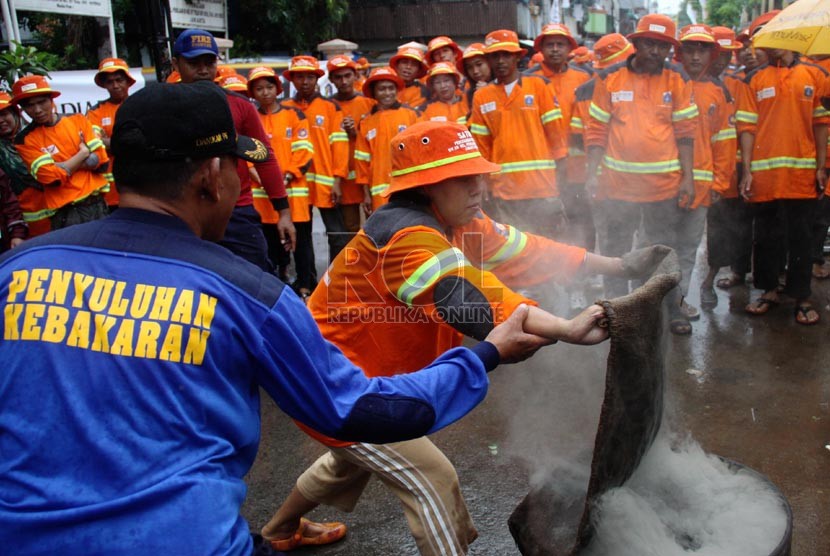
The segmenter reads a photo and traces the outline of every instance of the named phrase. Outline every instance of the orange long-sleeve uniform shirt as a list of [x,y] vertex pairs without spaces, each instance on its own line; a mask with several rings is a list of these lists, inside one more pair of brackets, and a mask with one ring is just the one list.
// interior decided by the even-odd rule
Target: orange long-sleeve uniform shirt
[[343,112],[337,102],[315,94],[310,100],[301,99],[297,96],[282,103],[285,107],[300,109],[305,115],[309,124],[309,136],[314,150],[311,166],[306,176],[309,187],[311,204],[320,208],[334,208],[331,198],[331,189],[334,185],[336,177],[346,180],[349,172],[349,143],[348,136],[342,128]]
[[[259,116],[279,166],[284,174],[290,173],[294,178],[286,185],[292,222],[308,222],[310,218],[309,186],[305,176],[313,157],[314,149],[310,139],[308,120],[303,112],[294,108],[279,105],[277,111],[266,114],[259,111]],[[274,209],[267,193],[262,187],[253,187],[254,206],[263,218],[263,222],[275,223],[274,215],[278,215]]]
[[738,186],[738,174],[737,169],[741,161],[740,147],[737,135],[736,124],[737,99],[740,89],[746,86],[743,75],[735,73],[725,73],[722,80],[730,96],[728,105],[729,109],[729,118],[730,132],[716,136],[715,143],[715,156],[730,157],[733,161],[733,168],[726,188],[718,191],[723,198],[735,198],[739,197]]
[[692,209],[711,204],[710,191],[725,192],[729,188],[731,177],[735,169],[734,160],[735,134],[734,125],[730,124],[731,107],[729,101],[730,97],[728,91],[722,83],[708,76],[704,76],[701,80],[692,80],[694,98],[699,111],[698,122],[694,139],[694,157],[693,174],[695,190]]
[[[575,108],[576,98],[576,89],[581,85],[591,79],[591,73],[587,70],[578,66],[567,64],[564,71],[555,71],[548,67],[544,62],[528,70],[526,74],[540,76],[547,79],[561,110],[563,122],[567,131],[572,134],[570,125]],[[573,141],[569,140],[568,156],[566,160],[567,178],[570,183],[584,183],[586,163],[585,151],[581,147],[582,141]]]
[[[461,345],[464,334],[481,339],[490,331],[480,323],[501,324],[521,303],[536,304],[511,289],[539,284],[552,279],[568,281],[582,268],[586,251],[498,224],[482,213],[466,226],[447,230],[427,207],[394,200],[374,214],[359,233],[335,259],[309,300],[309,308],[324,336],[371,377],[411,373],[447,350]],[[329,445],[345,445],[340,442],[311,433]]]
[[586,148],[601,147],[605,150],[598,197],[633,202],[656,202],[678,196],[681,177],[681,168],[677,143],[679,139],[692,139],[695,135],[698,111],[692,97],[692,83],[680,66],[667,62],[658,74],[637,73],[632,69],[633,56],[625,62],[615,65],[600,73],[595,85],[585,132]]
[[364,199],[364,192],[362,186],[356,182],[357,177],[354,158],[354,152],[357,141],[357,131],[361,121],[371,110],[376,105],[376,101],[359,93],[355,93],[355,95],[349,99],[336,98],[343,111],[344,117],[351,116],[355,123],[355,137],[349,137],[349,170],[347,179],[341,183],[341,189],[342,193],[341,204],[345,205],[362,203]]
[[[120,104],[113,103],[108,100],[102,100],[95,107],[88,110],[86,116],[92,125],[97,137],[112,137],[112,131],[115,121],[115,116]],[[104,198],[108,206],[117,206],[119,203],[119,197],[112,173],[112,169],[113,161],[112,156],[108,168],[104,175],[109,182],[106,189]]]
[[467,121],[468,111],[467,105],[462,96],[456,96],[452,103],[448,103],[437,100],[433,100],[427,103],[419,112],[419,121],[445,121],[454,122],[466,125]]
[[816,149],[813,125],[827,125],[830,120],[830,113],[821,106],[820,99],[827,89],[827,75],[823,68],[796,60],[790,67],[761,66],[746,76],[747,87],[738,92],[736,118],[738,135],[749,133],[755,136],[754,148],[751,155],[752,191],[750,202],[765,202],[780,199],[808,199],[817,197],[815,186]]
[[386,203],[386,198],[381,196],[389,186],[391,170],[391,152],[390,147],[392,139],[395,135],[418,121],[417,112],[408,106],[396,103],[391,109],[381,110],[376,105],[360,123],[354,155],[355,166],[357,176],[356,181],[362,187],[368,185],[372,200],[373,211]]
[[[830,57],[819,60],[817,59],[810,59],[809,61],[814,64],[823,68],[826,72],[830,73]],[[828,135],[828,144],[826,153],[827,153],[825,166],[830,168],[830,135]]]
[[95,133],[90,122],[81,113],[67,116],[58,115],[56,124],[50,126],[30,125],[20,132],[15,140],[15,145],[24,163],[28,166],[33,177],[44,186],[42,198],[44,215],[50,216],[65,205],[82,200],[90,195],[102,193],[109,183],[103,174],[81,167],[70,176],[58,163],[65,162],[78,152],[81,132],[90,151],[98,156],[99,168],[110,161],[102,142]]
[[501,171],[491,176],[491,193],[497,198],[511,200],[558,197],[556,181],[556,161],[567,156],[567,133],[559,106],[545,80],[537,76],[521,76],[508,96],[504,84],[492,83],[475,92],[473,99],[473,106],[469,120],[470,129],[484,157],[502,166]]
[[416,79],[399,92],[397,96],[399,102],[407,105],[416,110],[422,107],[429,101],[431,96],[429,88],[423,83]]

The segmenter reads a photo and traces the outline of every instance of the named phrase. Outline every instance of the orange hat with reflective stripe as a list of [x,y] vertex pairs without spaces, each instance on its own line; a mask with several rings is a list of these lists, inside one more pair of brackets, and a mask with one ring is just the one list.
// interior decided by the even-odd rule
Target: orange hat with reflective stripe
[[247,90],[250,97],[253,97],[252,86],[255,80],[263,78],[268,80],[275,84],[277,88],[277,93],[278,95],[282,93],[283,89],[281,82],[276,73],[272,68],[264,66],[259,66],[252,69],[251,70],[248,75]]
[[460,82],[461,76],[453,65],[448,62],[437,62],[431,66],[427,76],[427,84],[429,84],[432,78],[438,75],[449,75],[453,77],[457,85]]
[[165,81],[167,83],[180,83],[181,81],[181,76],[179,72],[175,70],[173,70],[168,76]]
[[595,60],[593,66],[598,69],[604,69],[616,63],[624,61],[635,52],[635,48],[622,34],[616,33],[611,33],[600,38],[594,45]]
[[363,57],[361,57],[357,59],[356,64],[358,69],[360,70],[364,70],[370,68],[370,64],[367,58]]
[[718,46],[714,33],[708,25],[702,24],[692,24],[684,27],[680,30],[679,37],[679,42],[696,42],[710,44]]
[[465,73],[464,61],[479,56],[485,57],[485,47],[483,43],[472,43],[464,50],[461,58],[457,62],[456,66],[459,72]]
[[391,151],[392,167],[390,185],[382,195],[387,196],[396,192],[437,183],[450,178],[493,173],[499,171],[501,167],[488,161],[482,156],[470,131],[464,126],[454,122],[425,121],[414,124],[398,134],[392,140]]
[[125,60],[118,58],[105,58],[99,63],[98,71],[94,77],[94,82],[100,87],[104,88],[103,79],[108,73],[113,73],[119,71],[123,71],[129,83],[128,87],[134,85],[136,81],[130,74],[128,65]]
[[405,87],[403,80],[398,75],[395,70],[388,66],[387,66],[374,69],[364,83],[362,87],[362,91],[365,97],[374,98],[373,93],[373,84],[379,81],[390,81],[394,83],[398,91],[402,91]]
[[303,55],[293,57],[290,62],[287,70],[283,71],[282,76],[288,80],[291,80],[291,73],[314,73],[318,78],[325,74],[324,70],[320,69],[318,61],[315,57],[311,56]]
[[36,75],[29,75],[21,78],[14,83],[12,89],[12,103],[18,104],[24,99],[33,97],[46,95],[53,99],[59,96],[60,92],[52,89],[50,83],[45,77]]
[[782,11],[776,9],[761,15],[752,21],[750,24],[748,32],[749,37],[753,37],[762,27],[768,23],[777,15]]
[[227,65],[218,65],[216,71],[216,75],[213,82],[219,83],[223,78],[227,76],[238,75],[237,71],[233,68]]
[[541,52],[542,43],[547,36],[560,36],[567,39],[572,49],[578,48],[578,44],[567,26],[559,23],[549,23],[544,25],[540,34],[534,39],[534,49]]
[[628,35],[628,39],[632,41],[638,38],[649,38],[670,43],[676,47],[680,47],[676,37],[676,26],[674,21],[668,16],[661,14],[646,14],[638,21],[636,31]]
[[429,41],[426,57],[432,63],[436,62],[432,58],[433,53],[437,50],[444,47],[451,47],[455,54],[456,60],[460,60],[463,55],[463,52],[457,43],[447,36],[438,36]]
[[738,50],[742,48],[742,44],[737,40],[735,32],[730,28],[722,26],[716,26],[711,29],[720,48],[724,50]]
[[413,59],[419,63],[420,67],[418,74],[416,74],[415,78],[423,77],[427,72],[429,68],[425,60],[423,53],[418,48],[410,47],[405,47],[399,49],[395,55],[390,60],[389,67],[396,70],[397,63],[402,59],[405,58]]
[[594,54],[591,50],[584,46],[581,46],[571,52],[574,63],[579,64],[586,64],[591,62],[595,59]]
[[327,70],[329,73],[341,69],[351,69],[356,72],[359,68],[358,64],[348,56],[342,55],[337,55],[327,61]]
[[750,38],[749,29],[748,27],[739,32],[736,37],[736,40],[741,43],[748,43]]
[[13,106],[12,99],[11,95],[4,91],[0,91],[0,111],[4,110]]
[[487,34],[485,40],[485,53],[488,54],[499,51],[504,51],[512,53],[519,53],[523,56],[527,53],[527,49],[521,47],[518,36],[514,31],[508,30],[496,30]]
[[535,52],[531,58],[531,63],[534,64],[540,64],[543,62],[544,58],[543,54],[540,52]]
[[223,89],[230,90],[236,92],[247,93],[248,90],[247,85],[248,81],[244,76],[237,74],[232,75],[227,75],[221,78],[218,83]]

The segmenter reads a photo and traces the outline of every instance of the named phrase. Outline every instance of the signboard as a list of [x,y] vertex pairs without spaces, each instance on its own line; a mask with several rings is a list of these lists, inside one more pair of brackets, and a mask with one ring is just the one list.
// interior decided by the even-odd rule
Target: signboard
[[193,28],[222,32],[226,32],[226,5],[225,0],[170,0],[171,17],[172,27],[188,29]]
[[110,0],[14,0],[11,4],[15,10],[57,13],[72,15],[85,16],[104,17],[109,18],[111,15],[111,4]]
[[[98,70],[81,70],[77,71],[60,71],[50,72],[49,80],[52,88],[62,93],[54,101],[58,112],[64,114],[74,114],[78,113],[85,114],[89,108],[94,106],[100,101],[108,98],[108,92],[94,84],[94,77]],[[130,74],[137,82],[129,89],[132,95],[146,84],[140,68],[130,68]]]

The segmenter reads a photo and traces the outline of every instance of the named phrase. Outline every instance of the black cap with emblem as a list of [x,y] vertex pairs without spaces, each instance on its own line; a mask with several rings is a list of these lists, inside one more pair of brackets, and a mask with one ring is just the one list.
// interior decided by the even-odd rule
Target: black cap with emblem
[[158,84],[147,86],[126,99],[117,112],[110,149],[115,157],[136,160],[170,160],[201,159],[230,154],[254,163],[266,161],[269,151],[259,140],[236,134],[231,112],[224,92],[212,82],[199,81],[188,84]]

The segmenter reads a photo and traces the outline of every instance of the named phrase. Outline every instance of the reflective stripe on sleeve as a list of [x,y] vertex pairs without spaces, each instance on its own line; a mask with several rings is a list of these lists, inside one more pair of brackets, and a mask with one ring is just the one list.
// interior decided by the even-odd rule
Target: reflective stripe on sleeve
[[735,115],[736,121],[744,123],[753,124],[757,124],[758,120],[758,114],[751,112],[738,110]]
[[605,111],[600,108],[595,103],[591,102],[589,109],[589,115],[595,119],[601,122],[606,123],[610,122],[611,117],[610,113]]
[[94,151],[105,146],[102,140],[98,138],[95,138],[87,142],[87,145],[90,151]]
[[289,198],[308,197],[309,195],[309,187],[290,187],[286,189],[287,195]]
[[584,125],[582,119],[579,117],[574,116],[571,120],[570,126],[572,128],[581,130],[584,129]]
[[735,128],[727,128],[719,131],[713,135],[711,140],[714,142],[723,141],[733,139],[737,139],[737,133]]
[[354,156],[355,160],[358,160],[366,162],[370,162],[371,160],[371,154],[367,152],[358,150],[354,150]]
[[37,174],[40,169],[45,166],[49,164],[53,164],[54,160],[50,154],[46,154],[39,157],[33,161],[30,167],[30,172],[33,177],[37,180]]
[[814,109],[813,113],[813,117],[815,118],[819,118],[826,117],[830,116],[830,111],[826,110],[823,106],[819,106]]
[[412,306],[414,299],[433,285],[443,276],[465,266],[466,259],[460,250],[454,247],[433,255],[409,276],[397,291],[396,297],[408,306]]
[[692,105],[683,109],[672,112],[672,121],[676,122],[697,117],[699,113],[697,105]]
[[508,162],[501,162],[501,174],[510,173],[541,170],[555,170],[557,166],[555,160],[528,160],[530,161]]
[[343,131],[337,131],[329,135],[329,139],[330,143],[341,142],[348,142],[348,135]]
[[558,108],[549,111],[545,113],[541,116],[541,121],[543,125],[547,124],[556,120],[562,118],[562,111]]
[[714,181],[714,173],[711,171],[697,169],[693,169],[693,179],[696,181]]
[[30,212],[23,212],[23,219],[27,222],[34,222],[49,218],[55,214],[58,211],[54,209],[42,209],[42,210]]
[[815,158],[776,157],[768,159],[756,160],[751,161],[751,171],[761,171],[785,168],[800,169],[815,169],[816,165]]
[[375,185],[370,188],[370,195],[375,196],[381,195],[388,189],[389,185],[388,183],[379,184]]
[[[333,187],[335,182],[335,178],[333,177],[326,176],[319,174],[314,174],[314,182],[329,187]],[[307,180],[309,179],[307,175]]]
[[614,159],[607,155],[605,155],[603,160],[605,165],[610,169],[620,172],[639,174],[652,174],[676,172],[681,170],[679,159],[675,159],[657,162],[630,162]]
[[527,243],[527,235],[511,226],[508,226],[508,236],[506,241],[502,247],[491,257],[482,262],[482,269],[489,270],[504,263],[517,256],[523,251]]
[[471,133],[477,135],[490,136],[490,131],[486,126],[478,124],[471,124],[470,129]]
[[301,150],[307,150],[313,153],[314,151],[312,143],[310,141],[302,140],[298,140],[291,143],[291,151],[293,152]]

